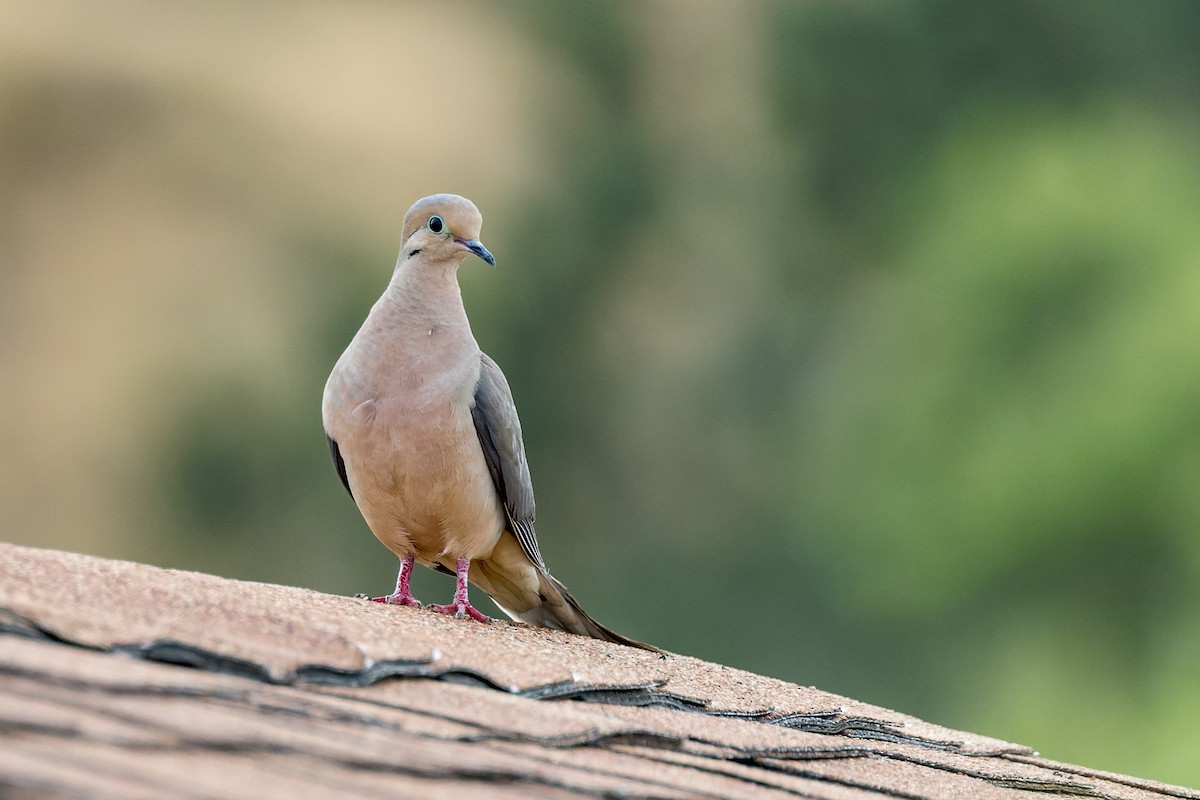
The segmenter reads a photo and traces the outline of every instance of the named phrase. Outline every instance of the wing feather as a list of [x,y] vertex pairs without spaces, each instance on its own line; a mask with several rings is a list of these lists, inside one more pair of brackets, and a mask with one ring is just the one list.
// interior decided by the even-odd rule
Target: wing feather
[[353,500],[353,492],[350,487],[347,474],[345,463],[337,443],[333,438],[327,435],[327,440],[334,466],[337,473],[342,483]]
[[494,484],[504,507],[511,528],[526,556],[540,569],[546,569],[535,534],[535,505],[531,478],[525,454],[519,420],[509,385],[498,365],[487,354],[482,354],[482,371],[475,391],[472,415],[478,438]]

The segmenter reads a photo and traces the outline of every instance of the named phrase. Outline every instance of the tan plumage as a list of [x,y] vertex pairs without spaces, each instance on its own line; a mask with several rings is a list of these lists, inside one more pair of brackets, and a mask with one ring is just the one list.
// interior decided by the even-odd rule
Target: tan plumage
[[434,609],[486,620],[467,600],[466,578],[489,594],[509,616],[528,623],[642,647],[594,622],[546,568],[536,540],[534,497],[515,404],[502,370],[480,350],[470,328],[457,281],[457,268],[472,253],[494,265],[494,259],[478,240],[483,218],[473,203],[459,196],[442,194],[421,199],[410,209],[403,223],[403,244],[391,281],[329,376],[323,395],[323,422],[337,470],[375,536],[402,560],[395,593],[378,601],[417,605],[408,590],[408,572],[413,561],[459,575],[454,603]]

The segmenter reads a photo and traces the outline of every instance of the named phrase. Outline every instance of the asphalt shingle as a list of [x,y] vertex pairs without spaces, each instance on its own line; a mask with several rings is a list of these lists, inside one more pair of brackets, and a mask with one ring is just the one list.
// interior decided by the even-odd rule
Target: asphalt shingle
[[1026,747],[942,727],[843,697],[683,656],[652,653],[566,634],[507,623],[486,626],[417,609],[385,606],[295,588],[234,581],[195,573],[0,544],[0,724],[7,734],[0,752],[0,785],[6,792],[98,797],[436,797],[627,797],[1016,798],[1056,793],[1109,798],[1196,798],[1196,791],[1044,761]]

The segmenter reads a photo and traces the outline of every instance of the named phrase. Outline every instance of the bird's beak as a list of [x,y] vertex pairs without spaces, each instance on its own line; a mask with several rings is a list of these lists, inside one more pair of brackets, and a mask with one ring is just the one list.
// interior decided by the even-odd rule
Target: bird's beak
[[467,240],[456,238],[455,241],[467,250],[485,261],[490,265],[495,267],[495,260],[493,256],[481,242],[477,240]]

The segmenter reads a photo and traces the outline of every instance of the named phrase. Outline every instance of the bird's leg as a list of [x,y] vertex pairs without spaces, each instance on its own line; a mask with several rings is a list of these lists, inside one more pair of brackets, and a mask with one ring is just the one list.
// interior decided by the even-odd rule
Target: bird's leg
[[459,558],[456,562],[456,589],[453,603],[445,605],[433,605],[429,607],[433,610],[441,613],[452,614],[458,619],[468,615],[480,622],[487,623],[491,621],[487,616],[473,607],[468,600],[468,576],[470,560],[465,558]]
[[422,604],[411,595],[410,582],[414,559],[413,554],[407,554],[401,558],[399,571],[395,591],[390,595],[381,597],[371,598],[372,602],[410,606],[421,608]]

